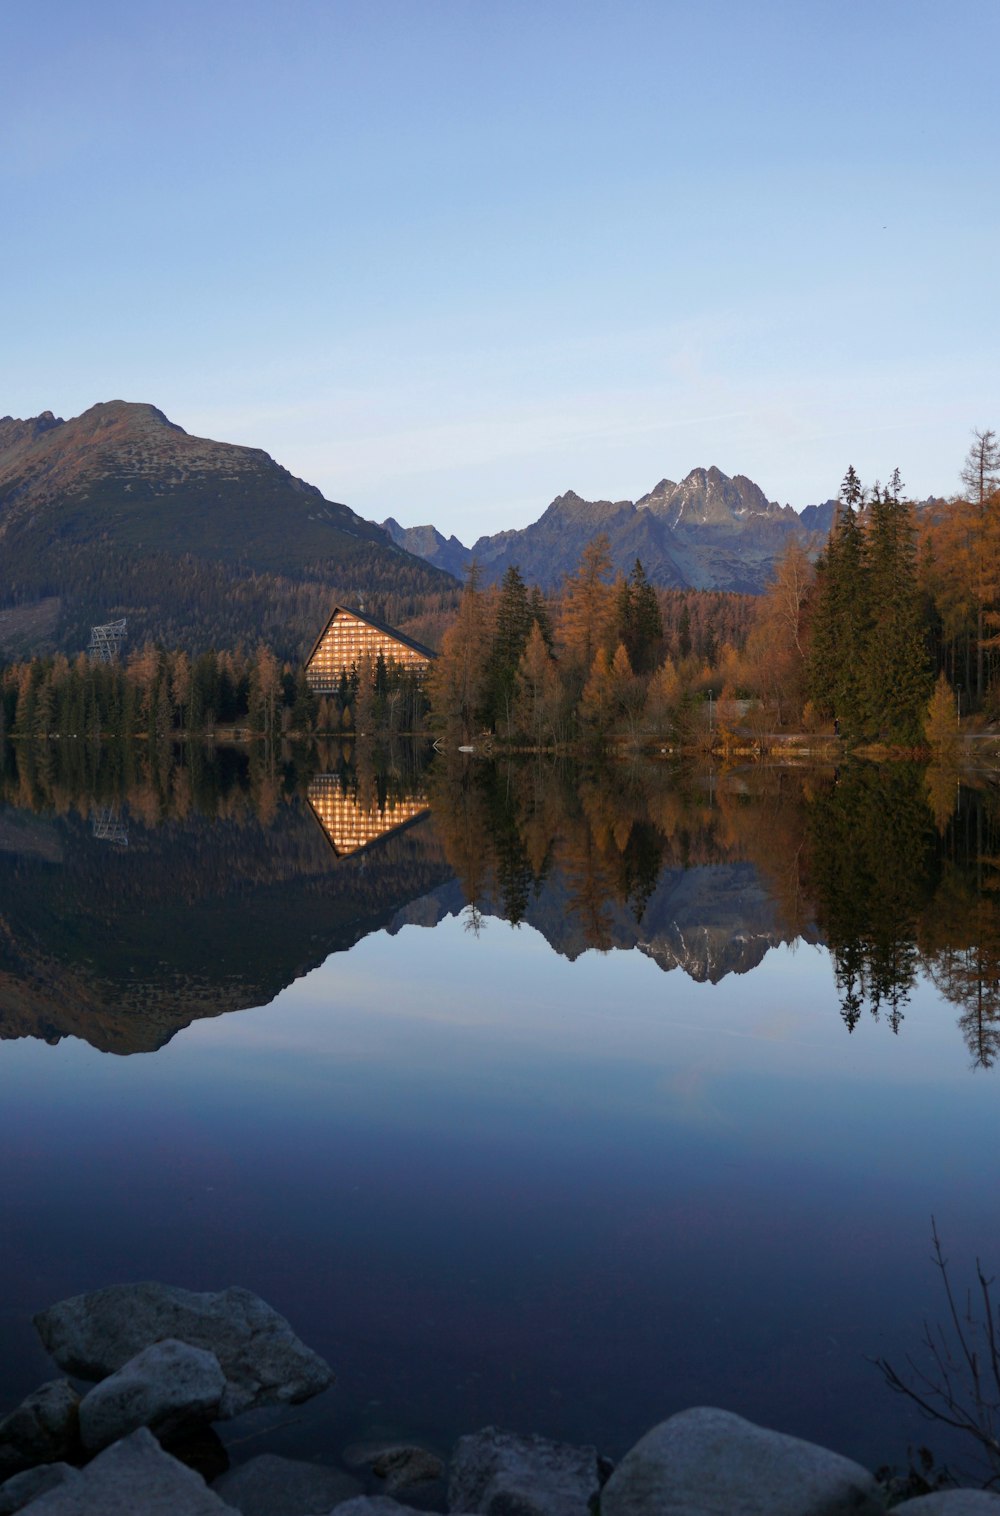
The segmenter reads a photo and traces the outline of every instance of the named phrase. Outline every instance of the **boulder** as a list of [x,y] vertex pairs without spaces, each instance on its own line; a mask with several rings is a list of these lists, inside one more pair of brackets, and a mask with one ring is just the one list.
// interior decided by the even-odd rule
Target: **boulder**
[[231,1516],[231,1509],[208,1489],[201,1477],[162,1451],[152,1434],[143,1427],[100,1453],[77,1477],[40,1496],[28,1507],[32,1516],[225,1516]]
[[43,1493],[65,1482],[79,1478],[79,1471],[64,1462],[55,1462],[37,1466],[19,1473],[0,1485],[0,1516],[13,1516]]
[[0,1422],[0,1480],[41,1463],[48,1463],[74,1456],[79,1449],[78,1406],[80,1397],[67,1380],[54,1380],[44,1384],[27,1397]]
[[448,1510],[481,1513],[485,1516],[586,1516],[589,1502],[599,1489],[598,1461],[596,1449],[556,1443],[538,1436],[514,1434],[491,1426],[459,1439],[452,1454],[448,1492]]
[[402,1505],[387,1495],[376,1496],[358,1496],[338,1505],[323,1516],[428,1516],[427,1511]]
[[215,1353],[227,1381],[219,1413],[224,1419],[263,1405],[300,1402],[328,1387],[333,1377],[328,1365],[298,1339],[285,1319],[251,1291],[234,1287],[218,1293],[200,1293],[152,1282],[113,1286],[60,1302],[33,1318],[42,1342],[63,1369],[87,1379],[100,1380],[122,1368],[135,1354],[167,1337]]
[[874,1477],[859,1465],[824,1448],[755,1425],[734,1414],[714,1408],[696,1408],[679,1413],[651,1430],[626,1454],[601,1493],[601,1516],[738,1516],[882,1516],[884,1509]]
[[142,1426],[167,1431],[190,1419],[210,1420],[217,1414],[227,1382],[215,1353],[169,1338],[141,1351],[121,1368],[94,1387],[79,1404],[80,1437],[87,1451],[97,1451]]
[[256,1457],[224,1474],[214,1482],[212,1489],[227,1505],[242,1512],[244,1516],[302,1516],[306,1513],[325,1512],[359,1494],[362,1488],[360,1482],[347,1474],[328,1466],[266,1454]]
[[371,1467],[374,1474],[385,1481],[388,1490],[393,1492],[442,1479],[445,1472],[445,1465],[439,1457],[424,1448],[414,1445],[392,1445],[380,1449],[371,1457]]
[[893,1509],[903,1516],[997,1516],[1000,1511],[1000,1494],[982,1490],[966,1489],[938,1491],[901,1503]]
[[443,1480],[446,1470],[442,1459],[427,1449],[415,1444],[372,1442],[351,1445],[343,1450],[342,1461],[349,1468],[367,1468],[383,1481],[390,1492]]

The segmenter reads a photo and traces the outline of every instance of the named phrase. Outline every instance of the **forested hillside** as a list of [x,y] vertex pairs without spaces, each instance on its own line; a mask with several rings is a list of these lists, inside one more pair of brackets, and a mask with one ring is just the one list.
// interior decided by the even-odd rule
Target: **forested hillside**
[[10,653],[61,651],[71,654],[86,646],[90,625],[127,616],[131,642],[185,647],[189,652],[266,640],[281,657],[301,658],[321,628],[335,600],[363,601],[371,612],[399,626],[419,617],[422,627],[454,603],[454,580],[393,544],[386,532],[287,472],[261,451],[190,436],[153,407],[117,401],[99,405],[66,423],[47,413],[30,421],[0,420],[0,648]]

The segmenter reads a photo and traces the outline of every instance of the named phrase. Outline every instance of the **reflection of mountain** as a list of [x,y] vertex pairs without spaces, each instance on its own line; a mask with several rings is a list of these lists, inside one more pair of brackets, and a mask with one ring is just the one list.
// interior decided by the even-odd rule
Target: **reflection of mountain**
[[354,858],[336,859],[306,805],[283,806],[268,828],[252,819],[171,821],[152,829],[131,823],[127,850],[95,841],[90,823],[76,816],[45,820],[22,812],[0,812],[0,1037],[78,1035],[102,1050],[124,1053],[156,1049],[192,1020],[265,1003],[296,978],[386,924],[401,906],[439,886],[451,874],[431,825],[420,819]]
[[781,770],[704,777],[649,765],[607,772],[456,764],[426,772],[397,753],[391,777],[324,752],[325,773],[304,788],[295,766],[264,768],[247,757],[187,755],[188,764],[162,770],[148,760],[115,782],[71,783],[72,764],[25,748],[0,778],[21,801],[40,809],[0,809],[0,1036],[82,1037],[101,1049],[125,1052],[155,1049],[193,1019],[265,1003],[295,978],[374,931],[435,922],[463,911],[530,924],[562,956],[575,961],[589,950],[636,949],[660,966],[711,984],[758,966],[772,947],[800,940],[827,944],[844,1022],[853,1030],[868,1010],[899,1030],[921,960],[962,1013],[961,1024],[975,1062],[989,1067],[1000,1049],[1000,931],[991,869],[1000,852],[1000,807],[962,784],[953,818],[934,826],[920,771],[859,764],[805,776]]
[[309,804],[337,857],[341,858],[359,852],[430,812],[425,794],[402,797],[386,796],[380,799],[376,791],[367,801],[355,790],[342,785],[339,774],[318,774],[310,780],[307,793]]
[[[662,871],[638,925],[628,905],[609,899],[602,905],[603,947],[625,950],[636,949],[654,960],[666,972],[679,967],[695,981],[717,983],[730,973],[743,974],[758,966],[771,948],[795,939],[781,929],[775,904],[751,863],[734,863]],[[555,951],[574,962],[592,945],[573,906],[565,877],[554,869],[524,912],[523,920],[542,934]],[[434,895],[407,905],[397,912],[389,928],[392,933],[407,924],[431,926],[446,916],[461,913],[466,901],[456,880],[439,888]],[[504,914],[488,897],[480,903],[484,915]],[[810,929],[804,940],[818,940]]]

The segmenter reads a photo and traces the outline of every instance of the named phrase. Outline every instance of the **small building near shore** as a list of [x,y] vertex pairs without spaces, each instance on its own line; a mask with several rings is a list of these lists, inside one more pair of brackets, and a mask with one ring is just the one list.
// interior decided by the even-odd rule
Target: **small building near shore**
[[397,669],[423,676],[437,655],[434,651],[399,631],[354,608],[337,605],[307,658],[305,667],[306,679],[316,695],[337,693],[342,676],[360,668],[366,657],[374,666],[380,654],[386,665],[394,664]]

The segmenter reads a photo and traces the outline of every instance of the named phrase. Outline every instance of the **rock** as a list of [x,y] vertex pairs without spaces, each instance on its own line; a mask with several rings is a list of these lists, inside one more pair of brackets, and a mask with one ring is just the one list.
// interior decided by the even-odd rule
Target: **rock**
[[843,1516],[882,1516],[884,1509],[875,1479],[859,1465],[821,1447],[755,1425],[733,1414],[715,1408],[696,1408],[679,1413],[651,1430],[627,1453],[601,1492],[601,1516],[714,1516],[722,1511],[728,1516]]
[[225,1516],[232,1512],[196,1474],[162,1451],[152,1434],[143,1428],[101,1452],[77,1477],[40,1496],[29,1508],[31,1516]]
[[351,1444],[342,1451],[341,1458],[345,1466],[351,1469],[365,1468],[384,1481],[391,1492],[443,1480],[446,1471],[443,1459],[419,1445],[381,1442]]
[[225,1446],[211,1423],[188,1420],[175,1429],[164,1431],[159,1428],[155,1434],[163,1450],[185,1465],[200,1474],[209,1485],[230,1468],[230,1460]]
[[39,1495],[65,1482],[79,1478],[79,1471],[63,1461],[35,1466],[14,1476],[0,1486],[0,1516],[11,1516],[25,1507]]
[[439,1457],[424,1448],[413,1445],[394,1445],[379,1449],[371,1460],[372,1471],[379,1478],[385,1480],[388,1490],[394,1491],[441,1479],[445,1471],[445,1465]]
[[481,1512],[485,1516],[586,1516],[589,1502],[599,1489],[596,1449],[555,1443],[536,1436],[523,1436],[490,1426],[458,1440],[452,1455],[448,1494],[449,1511]]
[[387,1495],[359,1496],[338,1505],[323,1516],[428,1516],[427,1512],[416,1508],[402,1505]]
[[218,1411],[227,1382],[215,1353],[169,1338],[141,1351],[121,1368],[94,1387],[82,1400],[79,1408],[80,1436],[87,1451],[97,1451],[142,1426],[169,1431],[189,1419],[212,1419]]
[[78,1409],[79,1396],[67,1380],[53,1380],[40,1386],[0,1422],[0,1480],[41,1463],[48,1463],[74,1456],[79,1449]]
[[359,1494],[363,1488],[355,1478],[328,1466],[266,1454],[254,1458],[228,1472],[215,1481],[212,1489],[229,1507],[238,1509],[245,1516],[302,1516],[306,1513],[325,1512]]
[[996,1516],[1000,1509],[1000,1495],[982,1490],[964,1489],[937,1491],[900,1504],[893,1509],[903,1516]]
[[287,1321],[251,1291],[234,1287],[218,1293],[198,1293],[153,1282],[114,1286],[62,1301],[33,1318],[44,1346],[66,1371],[97,1381],[120,1369],[141,1350],[169,1337],[216,1354],[227,1382],[219,1414],[224,1419],[267,1404],[300,1402],[324,1390],[333,1380],[329,1366],[297,1338]]

